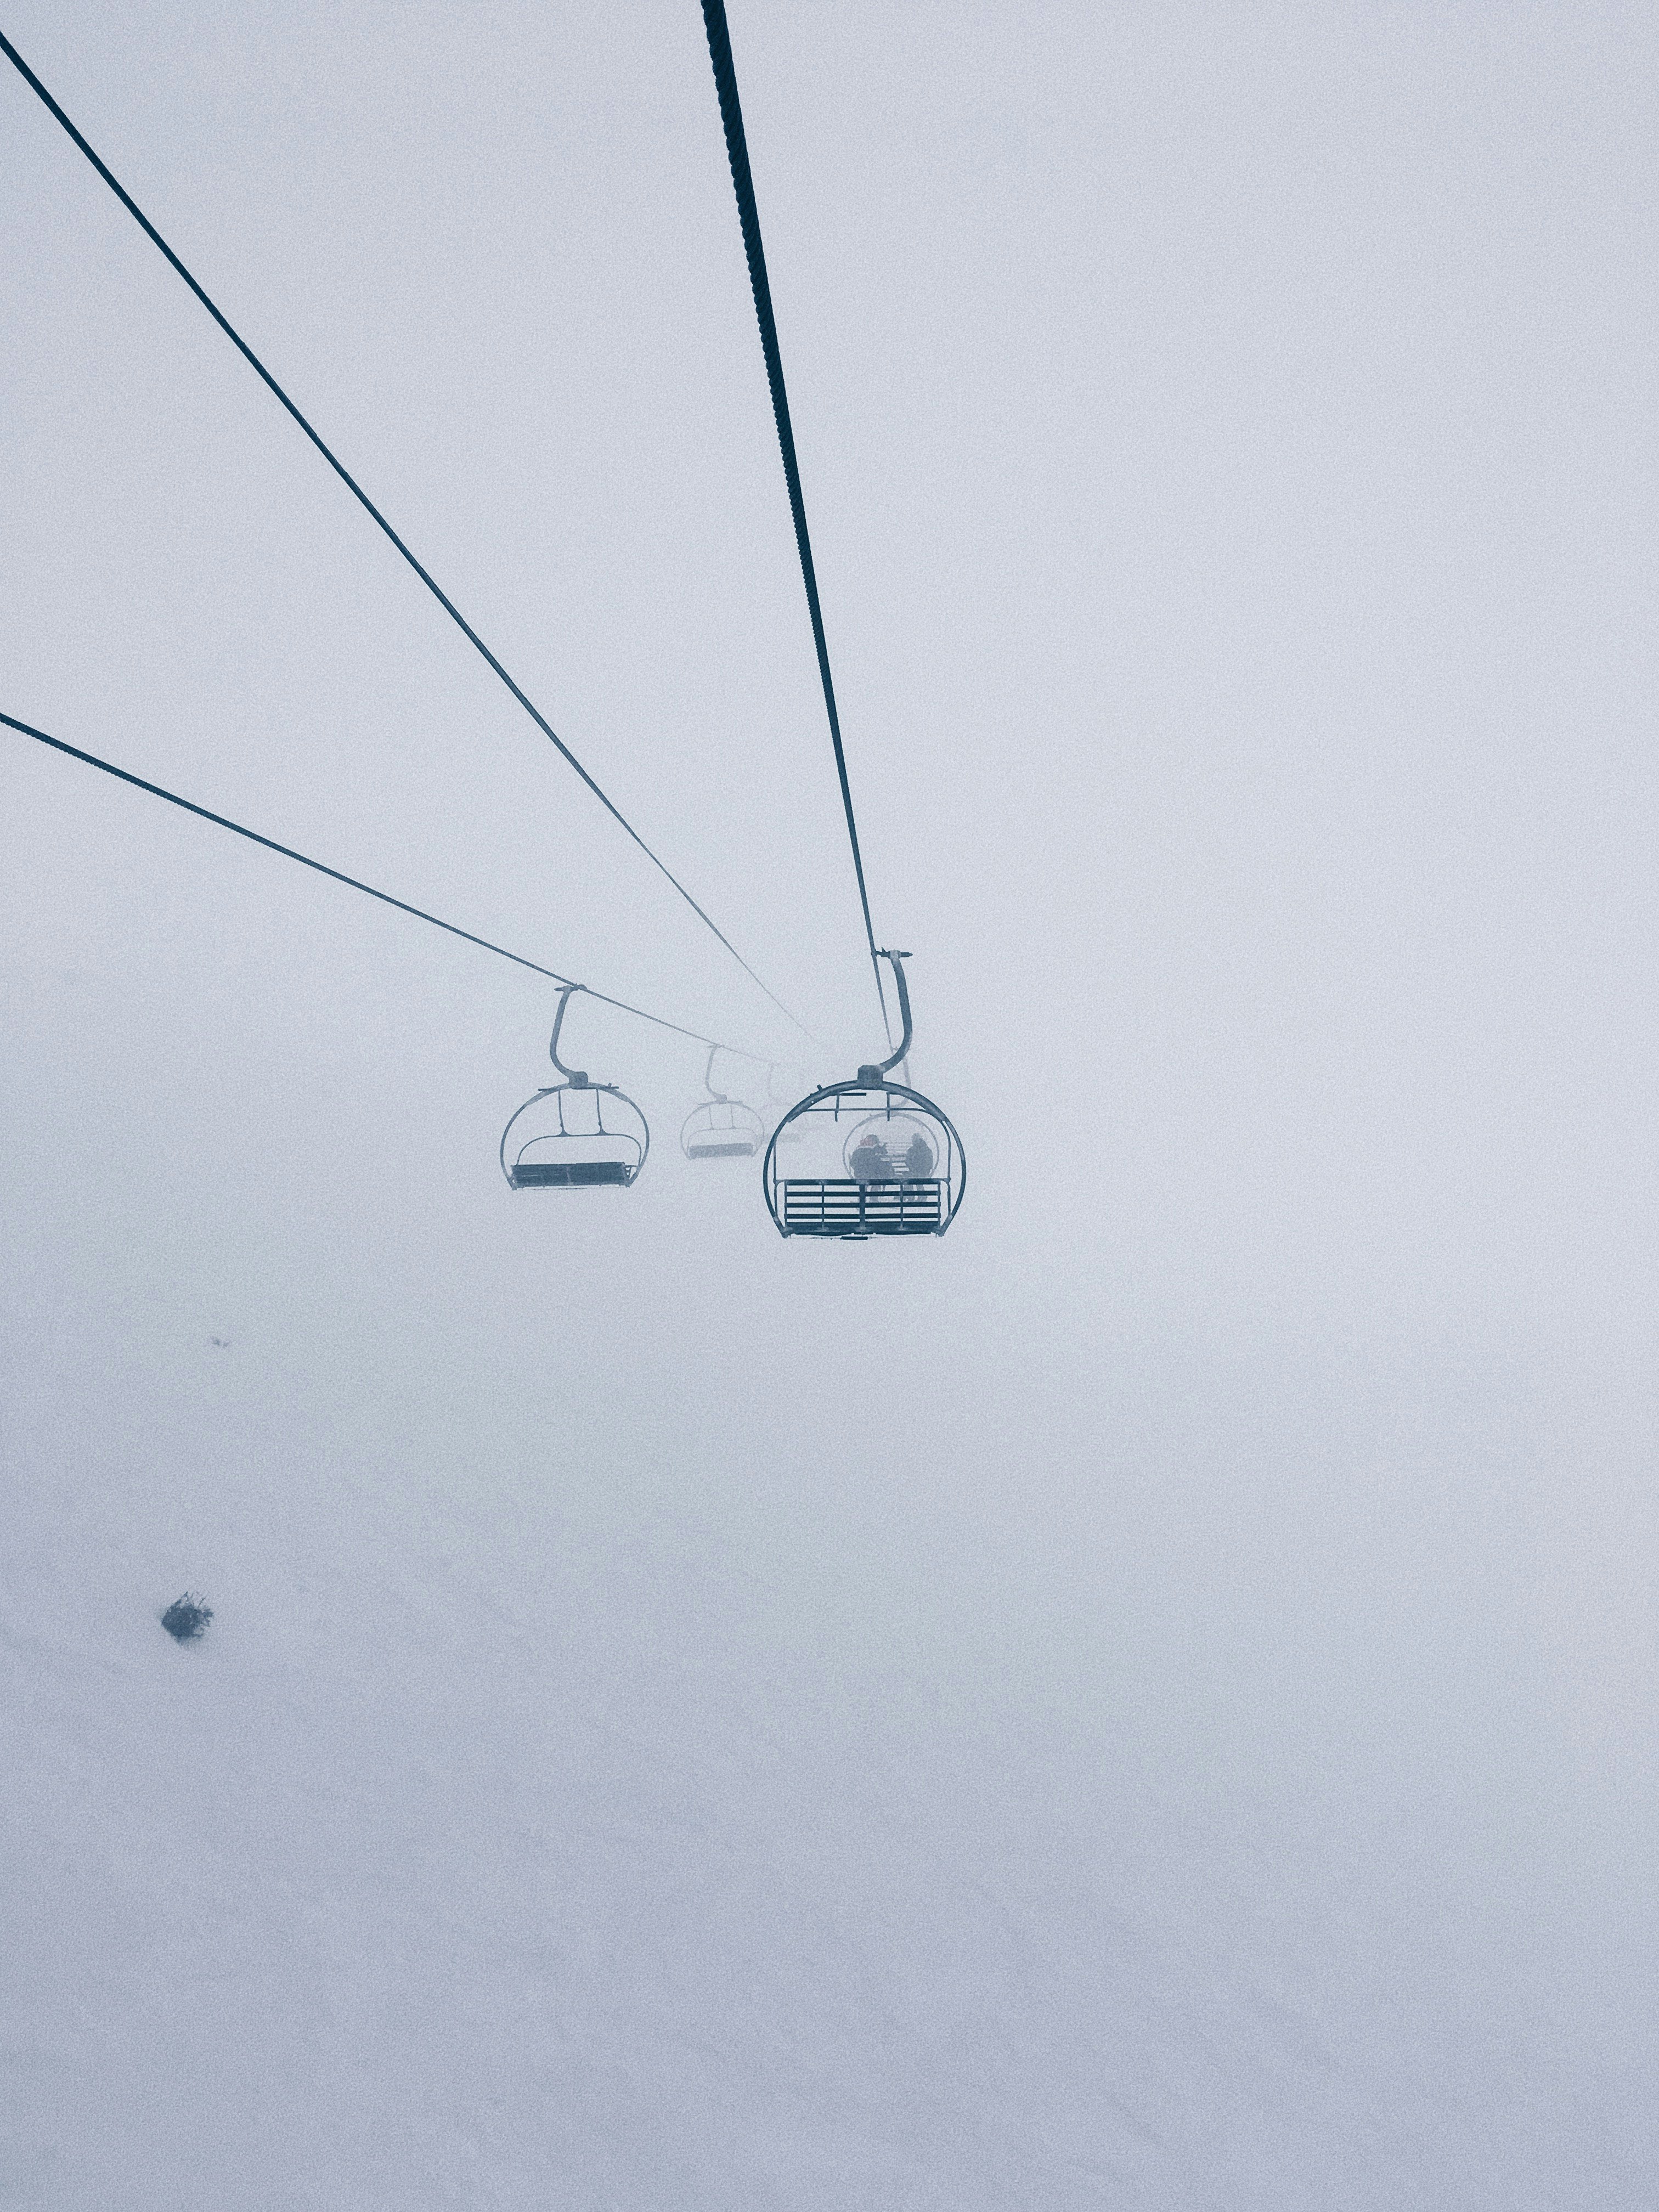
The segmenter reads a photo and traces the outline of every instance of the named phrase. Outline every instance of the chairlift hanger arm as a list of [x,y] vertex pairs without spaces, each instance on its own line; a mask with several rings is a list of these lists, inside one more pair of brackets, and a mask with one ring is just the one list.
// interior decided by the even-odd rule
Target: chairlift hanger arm
[[884,1062],[863,1065],[859,1071],[859,1081],[877,1085],[891,1069],[907,1058],[913,1038],[913,1020],[902,962],[911,956],[908,952],[882,948],[880,956],[890,963],[896,979],[902,1023],[902,1037],[896,1050]]
[[550,1057],[555,1067],[574,1088],[586,1088],[590,1085],[587,1073],[567,1067],[559,1059],[557,1050],[560,1034],[570,997],[583,988],[579,984],[566,984],[562,993],[550,1043]]

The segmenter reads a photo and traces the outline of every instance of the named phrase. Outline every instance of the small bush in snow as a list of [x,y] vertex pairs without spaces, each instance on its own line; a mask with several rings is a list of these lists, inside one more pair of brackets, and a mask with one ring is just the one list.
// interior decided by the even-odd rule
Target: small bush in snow
[[161,1624],[169,1634],[180,1643],[195,1640],[200,1637],[213,1617],[212,1610],[187,1591],[174,1601],[161,1616]]

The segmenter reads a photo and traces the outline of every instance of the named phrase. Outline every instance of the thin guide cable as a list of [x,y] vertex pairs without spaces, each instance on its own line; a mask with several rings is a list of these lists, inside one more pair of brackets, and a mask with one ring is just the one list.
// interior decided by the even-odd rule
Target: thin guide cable
[[695,1041],[769,1066],[775,1064],[762,1056],[706,1036],[587,986],[337,870],[9,714],[0,711],[0,724],[194,816],[489,952],[649,1024]]
[[188,269],[2,31],[0,49],[60,126],[485,662],[581,781],[769,999],[807,1037],[813,1036],[758,975],[680,880],[628,820],[427,569]]

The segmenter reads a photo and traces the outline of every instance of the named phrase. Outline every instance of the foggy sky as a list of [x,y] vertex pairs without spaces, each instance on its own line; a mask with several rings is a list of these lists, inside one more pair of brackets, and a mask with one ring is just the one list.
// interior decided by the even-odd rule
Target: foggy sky
[[[947,1240],[820,1252],[779,1243],[747,1170],[701,1182],[676,1151],[702,1054],[580,1004],[579,1063],[635,1086],[654,1128],[647,1177],[610,1212],[510,1201],[495,1160],[501,1122],[543,1077],[551,989],[3,733],[8,1397],[21,1559],[82,1618],[50,1528],[251,1589],[273,1557],[299,1588],[331,1536],[284,1498],[344,1492],[365,1556],[402,1524],[441,1563],[443,1500],[489,1534],[556,1523],[620,1560],[700,1559],[787,1738],[809,1707],[895,1765],[951,1752],[1052,1816],[1054,1928],[1075,1867],[1204,1970],[1253,1945],[1379,2097],[1298,2170],[1293,2115],[1248,2171],[1268,2203],[1313,2202],[1632,2204],[1648,2148],[1655,1821],[1655,24],[1637,8],[890,6],[732,7],[732,33],[878,939],[913,948],[916,1076],[963,1131],[969,1196]],[[2,708],[562,970],[831,1078],[880,1041],[702,24],[695,6],[100,9],[15,0],[7,33],[585,763],[824,1045],[805,1047],[659,882],[453,631],[20,82],[0,82]],[[210,1329],[244,1347],[252,1377],[222,1401],[191,1364]],[[1218,2172],[1172,2118],[1167,2198]],[[680,1594],[664,1649],[699,1650],[699,1600]],[[977,1781],[950,1802],[970,1857]],[[226,1435],[252,1470],[214,1489]]]

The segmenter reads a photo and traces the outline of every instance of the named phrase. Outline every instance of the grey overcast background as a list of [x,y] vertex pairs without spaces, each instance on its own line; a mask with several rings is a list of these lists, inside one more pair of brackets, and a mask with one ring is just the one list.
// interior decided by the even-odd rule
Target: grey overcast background
[[[3,732],[5,1066],[0,2203],[71,2212],[1621,2212],[1659,2202],[1659,1509],[1656,1509],[1655,268],[1659,21],[1642,6],[733,4],[732,29],[880,935],[914,949],[917,1074],[964,1131],[970,1187],[952,1235],[901,1249],[783,1245],[746,1166],[691,1170],[674,1141],[702,1073],[696,1049],[583,1005],[572,1049],[638,1091],[657,1145],[635,1192],[510,1198],[495,1145],[545,1065],[549,988]],[[4,709],[611,991],[830,1075],[879,1038],[699,10],[696,5],[7,4],[7,33],[618,800],[824,1044],[794,1039],[493,683],[20,81],[0,72]],[[175,1650],[155,1615],[186,1586],[216,1608],[203,1644]]]

